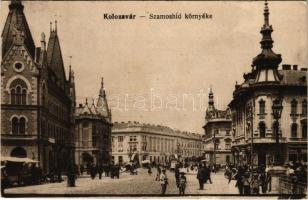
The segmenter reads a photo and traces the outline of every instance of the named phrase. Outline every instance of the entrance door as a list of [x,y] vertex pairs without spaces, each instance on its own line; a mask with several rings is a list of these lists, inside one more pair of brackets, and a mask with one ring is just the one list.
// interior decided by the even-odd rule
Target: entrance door
[[258,158],[258,166],[266,166],[266,152],[261,151],[260,153],[259,151]]

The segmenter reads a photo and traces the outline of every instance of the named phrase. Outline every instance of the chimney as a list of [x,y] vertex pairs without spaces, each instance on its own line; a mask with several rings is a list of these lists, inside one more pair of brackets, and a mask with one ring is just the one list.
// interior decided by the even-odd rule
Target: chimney
[[287,64],[283,64],[282,67],[283,70],[291,70],[291,65]]
[[293,65],[293,70],[298,70],[298,65]]
[[307,68],[302,68],[299,70],[303,71],[307,71]]

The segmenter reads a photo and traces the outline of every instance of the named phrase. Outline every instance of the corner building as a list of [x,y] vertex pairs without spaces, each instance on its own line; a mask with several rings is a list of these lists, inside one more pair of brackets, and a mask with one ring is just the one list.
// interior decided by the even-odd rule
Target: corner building
[[77,165],[86,167],[92,163],[96,165],[109,165],[111,158],[111,130],[112,126],[111,111],[108,106],[107,98],[104,86],[103,79],[102,79],[98,97],[89,103],[87,99],[85,103],[80,105],[76,108],[75,119],[75,148],[76,146],[75,157],[76,163]]
[[225,110],[220,110],[215,108],[214,101],[214,95],[211,88],[209,95],[208,107],[207,107],[205,119],[205,124],[203,127],[205,134],[203,135],[204,149],[205,156],[208,161],[213,164],[219,164],[224,165],[228,164],[232,162],[231,145],[232,140],[231,129],[231,115],[229,109]]
[[2,34],[1,88],[1,156],[26,157],[31,159],[38,160],[40,165],[44,172],[51,172],[59,169],[65,170],[67,165],[74,162],[74,156],[73,131],[74,123],[73,116],[75,105],[75,91],[74,74],[70,67],[68,78],[66,78],[57,29],[57,21],[54,27],[50,26],[50,33],[47,45],[44,32],[41,35],[41,46],[36,48],[24,13],[24,7],[20,1],[15,0],[10,3],[9,8],[9,13]]
[[[266,165],[274,163],[275,152],[279,149],[282,164],[291,161],[307,161],[307,68],[303,68],[299,69],[297,65],[286,65],[278,66],[282,61],[281,55],[276,53],[272,50],[273,46],[273,41],[271,35],[273,29],[269,22],[269,11],[268,4],[266,1],[264,11],[264,24],[261,29],[262,38],[261,42],[261,53],[254,58],[252,62],[252,68],[250,72],[243,75],[244,80],[242,84],[236,84],[233,94],[233,99],[229,104],[232,114],[232,127],[233,133],[232,150],[236,163],[243,164],[247,163],[250,164],[252,159],[254,165]],[[276,99],[282,102],[282,112],[277,124],[275,121],[272,108],[273,103]],[[275,137],[276,129],[279,134],[279,147],[277,147]]]
[[128,121],[119,123],[115,122],[112,131],[112,158],[115,163],[123,164],[132,161],[140,164],[144,160],[149,160],[156,163],[167,163],[176,156],[181,160],[190,159],[202,156],[202,142],[200,134],[184,132],[172,129],[166,126],[148,124]]

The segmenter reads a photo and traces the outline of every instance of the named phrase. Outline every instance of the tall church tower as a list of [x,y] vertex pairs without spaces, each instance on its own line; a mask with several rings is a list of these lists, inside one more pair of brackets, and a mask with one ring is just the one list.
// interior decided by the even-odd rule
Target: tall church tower
[[24,7],[20,0],[12,0],[9,6],[9,12],[2,34],[1,90],[1,155],[7,157],[20,157],[32,159],[38,161],[40,167],[47,173],[57,170],[65,170],[69,163],[64,160],[73,161],[74,155],[73,148],[73,135],[72,131],[74,126],[73,114],[75,106],[75,88],[73,72],[70,70],[70,80],[66,79],[64,67],[57,30],[57,21],[53,29],[52,25],[47,46],[45,33],[41,33],[41,47],[36,47],[33,40],[24,12]]

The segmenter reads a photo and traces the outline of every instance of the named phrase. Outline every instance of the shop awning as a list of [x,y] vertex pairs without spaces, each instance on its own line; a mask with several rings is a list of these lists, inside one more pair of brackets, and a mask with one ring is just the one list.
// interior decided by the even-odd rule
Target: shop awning
[[33,163],[37,163],[38,161],[25,157],[26,158],[12,157],[5,157],[1,156],[1,161],[17,162]]

